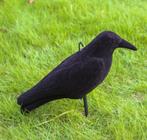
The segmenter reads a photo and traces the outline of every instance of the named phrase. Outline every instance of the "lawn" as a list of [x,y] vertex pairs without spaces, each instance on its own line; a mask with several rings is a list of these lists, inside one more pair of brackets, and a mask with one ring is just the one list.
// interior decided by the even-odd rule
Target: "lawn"
[[[147,45],[147,1],[143,0],[122,1],[120,0],[48,0],[36,0],[31,5],[25,0],[0,0],[0,139],[3,140],[91,140],[147,140]],[[105,30],[110,30],[115,32],[139,48],[137,52],[121,49],[116,50],[113,56],[113,64],[110,72],[105,81],[88,95],[89,111],[89,116],[86,118],[83,114],[83,102],[80,100],[72,100],[66,99],[51,102],[37,109],[26,115],[21,115],[19,107],[16,102],[18,96],[33,85],[42,78],[65,58],[78,50],[78,42],[81,41],[85,44],[89,43],[97,34]]]

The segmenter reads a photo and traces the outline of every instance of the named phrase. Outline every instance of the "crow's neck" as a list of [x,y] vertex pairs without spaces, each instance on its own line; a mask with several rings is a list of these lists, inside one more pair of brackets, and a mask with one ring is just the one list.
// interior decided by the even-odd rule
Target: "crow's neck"
[[107,45],[106,47],[101,45],[98,46],[97,43],[95,43],[94,41],[89,44],[82,50],[84,54],[87,54],[88,56],[102,58],[110,58],[111,60],[113,53],[113,51],[108,49]]
[[[85,47],[82,51],[83,52],[83,56],[96,57],[100,59],[104,59],[103,60],[105,64],[105,72],[104,72],[105,74],[106,76],[109,71],[112,63],[112,59],[113,51],[109,50],[104,50],[105,47],[103,46],[104,47],[100,46],[96,46],[96,44],[94,44],[93,42],[91,43]],[[108,48],[107,46],[106,48]]]

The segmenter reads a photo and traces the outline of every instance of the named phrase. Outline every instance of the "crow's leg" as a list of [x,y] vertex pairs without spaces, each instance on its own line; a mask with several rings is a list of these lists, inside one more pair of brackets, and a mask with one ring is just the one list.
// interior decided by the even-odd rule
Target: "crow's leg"
[[87,118],[88,114],[88,109],[87,96],[85,94],[83,98],[84,104],[84,109],[85,115]]

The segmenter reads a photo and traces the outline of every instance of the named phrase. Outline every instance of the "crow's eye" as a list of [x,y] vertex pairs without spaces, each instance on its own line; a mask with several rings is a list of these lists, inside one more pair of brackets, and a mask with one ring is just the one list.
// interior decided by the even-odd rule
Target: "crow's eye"
[[113,45],[117,44],[118,42],[118,41],[114,39],[113,41]]
[[117,43],[116,40],[111,38],[111,40],[110,38],[108,42],[109,44],[110,45],[115,45]]

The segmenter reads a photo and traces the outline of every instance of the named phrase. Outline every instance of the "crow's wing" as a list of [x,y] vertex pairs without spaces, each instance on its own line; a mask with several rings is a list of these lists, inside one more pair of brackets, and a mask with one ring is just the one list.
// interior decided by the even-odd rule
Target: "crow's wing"
[[59,73],[60,77],[58,80],[60,81],[58,81],[60,85],[62,90],[61,90],[62,95],[64,95],[64,97],[71,98],[80,98],[85,94],[92,90],[94,87],[102,82],[104,77],[103,74],[105,66],[104,65],[103,59],[94,58],[90,58],[83,61],[77,62],[70,66],[64,69],[62,69]]
[[18,103],[24,105],[22,106],[34,105],[32,104],[37,104],[37,108],[40,104],[42,104],[51,100],[53,100],[63,98],[80,98],[85,94],[91,90],[98,84],[103,80],[104,63],[102,59],[94,58],[90,58],[83,61],[75,62],[61,69],[54,71],[50,73],[35,86],[34,87],[23,94],[18,98]]

